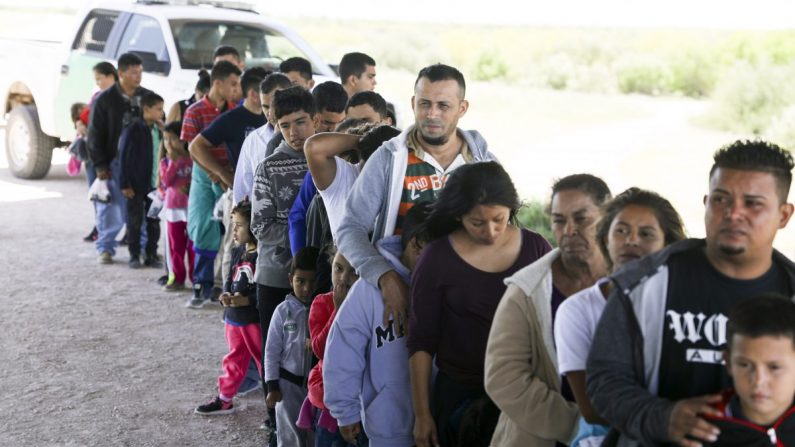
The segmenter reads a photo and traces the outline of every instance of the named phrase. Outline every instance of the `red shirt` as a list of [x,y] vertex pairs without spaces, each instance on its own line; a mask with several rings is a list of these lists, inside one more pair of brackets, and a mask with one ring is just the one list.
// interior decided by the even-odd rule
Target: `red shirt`
[[[196,102],[187,108],[183,117],[180,139],[189,143],[199,134],[211,124],[220,114],[235,107],[234,103],[228,102],[223,110],[218,108],[210,101],[207,95],[202,100]],[[228,157],[226,147],[222,144],[211,149],[211,153],[218,162],[223,166],[228,165]]]
[[333,298],[333,291],[328,293],[317,295],[314,299],[310,308],[309,317],[309,327],[312,346],[313,351],[319,360],[318,364],[310,371],[308,379],[308,397],[313,406],[320,409],[325,409],[323,402],[324,391],[322,377],[322,364],[326,343],[330,329],[334,319],[335,313]]

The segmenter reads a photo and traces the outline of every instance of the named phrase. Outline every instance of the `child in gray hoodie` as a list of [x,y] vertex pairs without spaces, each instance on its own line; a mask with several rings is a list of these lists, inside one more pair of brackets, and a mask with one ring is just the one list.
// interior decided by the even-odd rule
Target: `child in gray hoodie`
[[[380,290],[363,279],[359,279],[352,287],[336,316],[327,341],[323,369],[324,403],[338,423],[340,431],[347,442],[356,445],[363,426],[371,447],[406,447],[414,445],[413,427],[414,415],[412,408],[408,356],[404,334],[398,333],[391,319],[387,326],[383,325],[384,305]],[[401,236],[393,236],[380,240],[376,246],[379,252],[407,283],[424,244],[417,232],[420,223],[425,220],[430,209],[426,202],[414,206],[406,215]]]

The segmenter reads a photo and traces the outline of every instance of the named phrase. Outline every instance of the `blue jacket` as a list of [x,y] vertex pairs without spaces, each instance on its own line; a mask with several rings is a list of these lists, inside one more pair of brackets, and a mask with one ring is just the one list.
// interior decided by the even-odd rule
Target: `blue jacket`
[[137,119],[123,130],[119,138],[120,166],[119,184],[121,189],[132,188],[136,194],[146,194],[153,189],[152,184],[154,150],[151,129],[143,120]]
[[306,239],[307,231],[306,218],[308,209],[310,204],[317,193],[317,189],[313,181],[311,172],[307,171],[297,196],[288,216],[288,231],[291,251],[294,256],[298,251],[306,246]]
[[[414,446],[413,430],[414,416],[412,407],[409,371],[409,357],[405,337],[397,334],[393,328],[391,320],[388,328],[382,325],[384,305],[380,291],[364,279],[359,279],[353,286],[335,318],[327,341],[323,367],[324,403],[340,426],[349,425],[361,420],[372,447],[386,446],[393,447]],[[402,251],[399,235],[379,240],[377,247],[379,251],[408,284],[410,271],[398,261]]]

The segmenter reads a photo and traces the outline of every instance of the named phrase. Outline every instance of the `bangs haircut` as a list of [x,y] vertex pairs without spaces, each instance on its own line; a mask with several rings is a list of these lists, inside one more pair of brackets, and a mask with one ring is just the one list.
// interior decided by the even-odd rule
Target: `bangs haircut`
[[319,248],[308,246],[299,250],[291,260],[290,271],[292,275],[296,270],[315,271],[317,267],[317,262],[319,255]]
[[346,113],[348,109],[361,105],[370,105],[375,112],[379,115],[382,120],[387,117],[387,103],[381,95],[373,91],[362,91],[356,93],[349,99],[347,104],[345,107]]
[[766,336],[775,337],[785,337],[791,340],[795,350],[795,305],[790,298],[776,294],[766,294],[742,301],[733,307],[729,313],[727,328],[727,349],[731,351],[734,335],[740,335],[751,338],[758,338]]
[[225,60],[221,60],[212,67],[210,75],[212,82],[219,81],[224,81],[231,76],[234,75],[241,76],[241,70],[237,66],[230,62]]
[[118,60],[118,71],[125,71],[131,67],[135,66],[139,66],[143,65],[143,60],[137,54],[130,52],[121,55]]
[[291,82],[289,78],[282,73],[273,73],[266,76],[262,81],[260,85],[260,94],[268,94],[272,92],[278,88],[282,89],[286,89],[291,87]]
[[145,107],[149,108],[154,106],[159,103],[164,103],[164,99],[159,95],[153,92],[147,92],[141,97],[140,104],[142,108]]
[[274,95],[272,105],[274,109],[274,113],[277,120],[287,115],[298,112],[303,111],[312,116],[316,115],[316,110],[312,94],[305,90],[299,86],[294,86],[286,89],[277,91]]
[[283,73],[297,72],[306,80],[311,80],[313,76],[312,68],[311,64],[308,60],[301,57],[293,57],[282,61],[279,67],[279,71]]
[[327,81],[313,87],[312,93],[317,111],[321,113],[326,111],[334,113],[344,113],[348,100],[348,96],[342,85],[333,81]]

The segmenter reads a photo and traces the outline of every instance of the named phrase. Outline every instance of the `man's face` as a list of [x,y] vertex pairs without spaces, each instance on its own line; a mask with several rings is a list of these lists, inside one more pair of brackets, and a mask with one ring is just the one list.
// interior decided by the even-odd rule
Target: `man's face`
[[373,91],[377,83],[376,78],[376,73],[375,66],[370,65],[366,65],[366,70],[362,73],[360,77],[351,76],[350,78],[352,81],[351,87],[354,94],[362,91]]
[[737,394],[740,398],[743,412],[751,421],[764,426],[770,425],[791,406],[795,389],[795,348],[791,337],[760,336],[756,338],[735,334],[730,341],[731,349],[726,357],[727,370],[732,377]]
[[312,79],[308,80],[303,77],[300,72],[296,71],[290,71],[292,72],[283,73],[290,79],[292,86],[299,86],[308,91],[314,86],[314,80]]
[[334,132],[336,128],[341,122],[345,120],[346,116],[345,112],[338,113],[325,110],[319,114],[319,125],[318,132]]
[[278,125],[282,134],[290,147],[299,152],[303,152],[304,143],[306,139],[315,134],[318,126],[318,115],[312,116],[302,110],[284,116],[278,119]]
[[239,75],[231,74],[226,79],[221,81],[217,80],[213,82],[219,93],[224,100],[230,102],[236,102],[241,99],[242,93]]
[[352,119],[363,120],[370,123],[378,123],[382,122],[382,117],[375,111],[371,105],[367,104],[361,104],[353,107],[348,107],[346,111],[346,117]]
[[238,67],[241,71],[245,69],[245,64],[237,57],[232,54],[228,54],[226,55],[214,57],[213,64],[214,65],[221,61],[227,61],[233,64]]
[[599,208],[593,201],[592,197],[581,190],[561,190],[553,196],[551,205],[552,231],[559,245],[564,262],[586,262],[598,248],[596,242],[596,225],[599,215]]
[[415,94],[412,98],[412,105],[415,116],[415,123],[423,140],[430,145],[439,146],[445,144],[456,131],[458,120],[464,116],[468,108],[468,102],[462,98],[460,89],[456,80],[447,80],[432,82],[424,77],[419,80],[415,88]]
[[262,109],[261,98],[260,100],[260,95],[257,88],[249,89],[245,99],[253,109],[258,110],[258,111]]
[[769,255],[777,231],[785,227],[794,210],[792,204],[782,203],[777,193],[775,178],[772,174],[759,171],[717,168],[710,179],[710,193],[704,197],[707,250],[722,258],[738,261],[753,260]]
[[260,96],[262,109],[269,123],[275,128],[278,126],[275,117],[273,113],[272,105],[272,101],[274,96],[277,91],[282,90],[281,88],[276,88],[268,93],[262,93]]
[[143,69],[142,65],[134,65],[129,67],[125,70],[118,70],[120,81],[126,88],[130,88],[134,89],[139,87],[141,84]]

